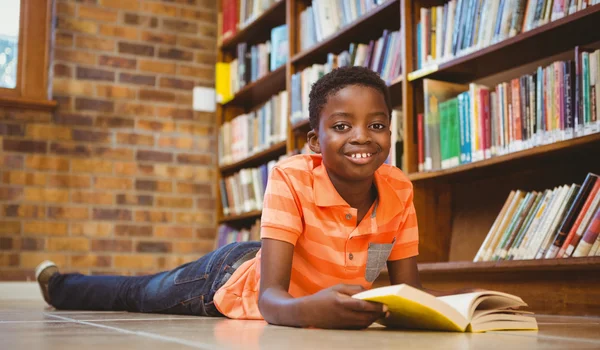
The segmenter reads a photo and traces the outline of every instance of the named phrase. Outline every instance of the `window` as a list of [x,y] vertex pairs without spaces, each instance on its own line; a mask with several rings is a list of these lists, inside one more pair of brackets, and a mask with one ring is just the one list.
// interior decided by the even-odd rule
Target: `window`
[[49,89],[49,61],[50,56],[52,1],[46,0],[0,0],[0,107],[4,106],[28,109],[52,110],[56,106],[56,102],[50,100]]
[[0,32],[0,87],[7,88],[15,88],[17,81],[19,29],[20,9],[20,0],[0,0]]

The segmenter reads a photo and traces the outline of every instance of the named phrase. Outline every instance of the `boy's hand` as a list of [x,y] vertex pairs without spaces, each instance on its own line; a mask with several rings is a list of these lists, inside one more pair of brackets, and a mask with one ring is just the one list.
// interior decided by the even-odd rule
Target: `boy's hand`
[[353,329],[362,329],[367,327],[378,319],[385,317],[387,310],[385,305],[353,298],[351,296],[365,290],[362,286],[356,285],[340,284],[321,291],[305,298],[305,302],[302,306],[303,314],[303,318],[308,326],[320,328]]

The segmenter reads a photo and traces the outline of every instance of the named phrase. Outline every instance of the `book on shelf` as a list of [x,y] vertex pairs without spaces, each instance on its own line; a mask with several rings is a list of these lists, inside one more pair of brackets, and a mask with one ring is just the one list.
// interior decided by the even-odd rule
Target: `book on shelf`
[[348,49],[338,54],[328,53],[326,63],[316,63],[291,76],[292,124],[308,119],[308,98],[311,86],[321,77],[336,68],[346,66],[361,66],[366,67],[378,73],[383,80],[389,85],[402,74],[402,38],[399,31],[384,30],[380,38],[372,40],[368,43],[351,43]]
[[427,8],[423,7],[419,9],[415,38],[417,50],[417,70],[426,69],[430,66],[435,66],[463,55],[471,53],[569,15],[586,8],[587,4],[592,5],[597,1],[565,0],[558,1],[548,0],[451,0],[442,5]]
[[541,191],[529,191],[515,190],[511,191],[478,251],[473,261],[523,260],[579,257],[600,255],[600,177],[593,173],[588,173],[583,183],[559,186]]
[[391,146],[389,154],[387,159],[385,163],[402,169],[403,161],[403,146],[404,142],[403,137],[404,133],[403,118],[403,110],[396,108],[392,110],[390,127],[391,133]]
[[263,105],[251,112],[239,115],[230,120],[223,123],[219,131],[218,147],[219,163],[221,166],[236,162],[249,157],[270,147],[274,144],[284,141],[287,137],[287,108],[288,100],[287,91],[284,90],[274,96]]
[[219,184],[222,208],[224,216],[237,215],[258,210],[262,210],[264,194],[270,172],[277,162],[285,158],[285,155],[276,160],[272,160],[258,167],[252,168],[245,168],[231,175],[227,176],[221,178]]
[[[430,79],[423,79],[425,105],[424,128],[417,128],[419,164],[420,171],[444,169],[526,149],[600,132],[600,123],[596,106],[600,104],[600,51],[576,47],[574,60],[556,61],[544,67],[540,66],[533,72],[490,87],[474,83],[452,87],[448,84]],[[433,100],[428,90],[437,85],[437,97]],[[444,99],[439,100],[443,93]]]
[[237,242],[260,241],[260,219],[256,219],[256,221],[248,228],[243,228],[239,229],[226,224],[221,224],[218,228],[217,237],[215,243],[215,249],[222,247],[230,243]]
[[436,297],[428,293],[405,284],[400,284],[376,288],[353,295],[353,298],[381,303],[387,305],[390,313],[389,317],[378,320],[377,322],[389,328],[404,328],[437,331],[472,332],[482,332],[498,330],[538,330],[537,322],[532,313],[519,309],[528,305],[518,296],[497,291],[487,291],[475,292]]
[[273,5],[280,1],[286,1],[284,0],[222,0],[222,21],[221,34],[223,39],[228,39],[232,37],[240,30],[247,26]]
[[301,50],[305,50],[326,39],[367,13],[388,0],[356,0],[342,1],[312,0],[312,4],[300,13],[300,17],[299,21],[300,25],[299,38]]

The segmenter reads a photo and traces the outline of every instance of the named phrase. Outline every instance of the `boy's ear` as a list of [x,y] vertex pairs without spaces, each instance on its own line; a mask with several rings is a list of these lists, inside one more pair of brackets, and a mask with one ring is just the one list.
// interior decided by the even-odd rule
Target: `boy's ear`
[[318,136],[317,132],[313,129],[308,132],[307,137],[307,141],[311,150],[312,151],[318,154],[320,154],[321,153],[319,139],[318,141]]

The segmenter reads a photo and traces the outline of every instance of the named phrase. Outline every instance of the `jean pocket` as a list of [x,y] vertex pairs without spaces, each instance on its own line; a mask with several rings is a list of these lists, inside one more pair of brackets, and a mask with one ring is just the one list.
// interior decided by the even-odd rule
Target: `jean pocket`
[[369,283],[374,282],[379,275],[381,271],[386,265],[387,260],[390,254],[394,244],[395,239],[390,243],[385,244],[377,243],[369,243],[366,268],[365,274],[365,278]]
[[177,285],[187,283],[204,279],[207,279],[210,272],[213,263],[213,259],[215,255],[213,252],[193,262],[188,263],[179,267],[175,275],[174,280],[174,284]]

